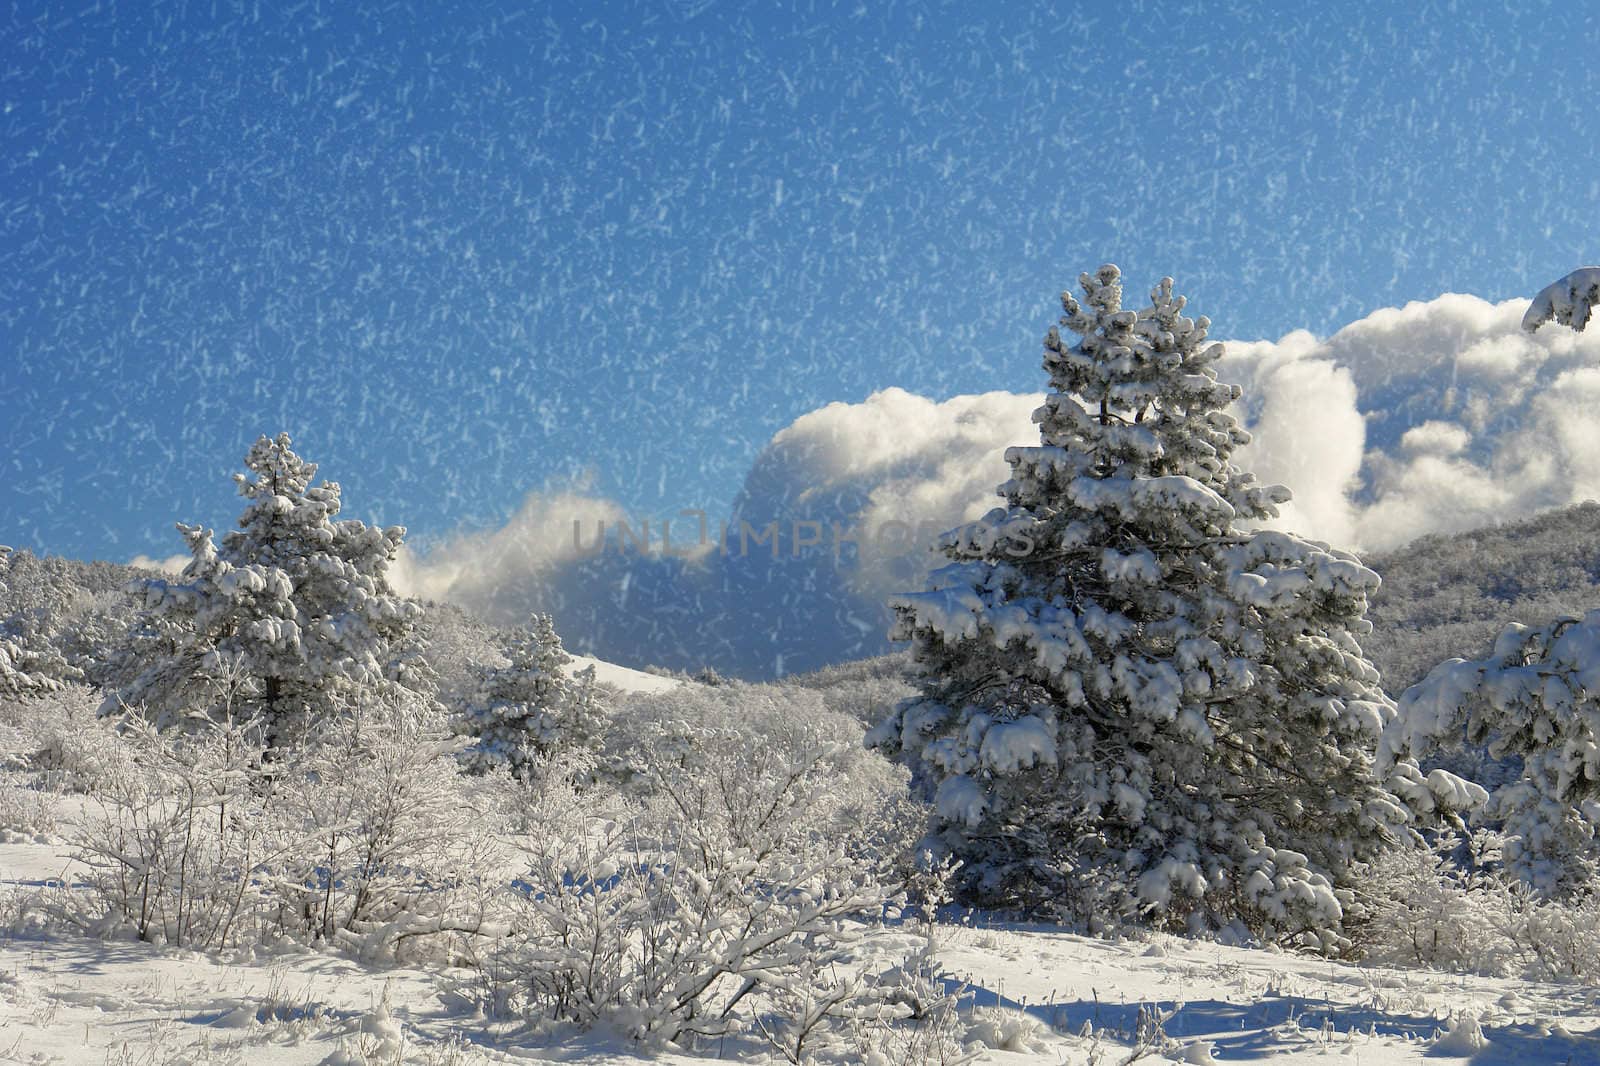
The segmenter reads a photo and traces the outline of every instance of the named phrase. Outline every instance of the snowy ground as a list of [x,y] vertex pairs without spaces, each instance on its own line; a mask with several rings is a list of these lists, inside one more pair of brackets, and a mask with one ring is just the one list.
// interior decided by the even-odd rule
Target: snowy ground
[[[1350,966],[1297,956],[1165,938],[1113,943],[1066,935],[1047,929],[950,927],[941,933],[941,960],[978,1007],[969,1021],[990,1022],[983,1062],[1120,1063],[1127,1059],[1142,1007],[1160,1010],[1171,1045],[1143,1061],[1210,1062],[1276,1061],[1387,1064],[1430,1062],[1600,1064],[1600,989]],[[470,971],[442,975],[401,968],[366,968],[331,953],[222,958],[140,944],[65,936],[0,938],[0,1062],[159,1064],[453,1063],[555,1061],[601,1064],[633,1061],[631,1050],[612,1038],[591,1035],[561,1047],[522,1047],[514,1030],[476,1015],[451,985],[472,980]],[[5,893],[71,883],[74,871],[65,844],[0,843],[0,877]],[[879,937],[880,950],[904,947],[912,934],[894,930]],[[702,1060],[673,1055],[656,1060],[680,1064]]]
[[[1143,1018],[1160,1017],[1166,1038],[1140,1061],[1353,1063],[1374,1066],[1407,1063],[1546,1063],[1600,1066],[1600,988],[1359,967],[1288,954],[1165,938],[1118,942],[1092,940],[1043,928],[950,926],[939,930],[940,961],[970,1007],[959,1026],[991,1063],[1120,1064],[1130,1059]],[[486,1020],[467,999],[475,974],[364,966],[334,953],[218,957],[136,943],[54,934],[0,936],[0,1062],[169,1066],[230,1063],[267,1065],[413,1063],[459,1066],[492,1062],[558,1061],[602,1066],[641,1061],[627,1043],[600,1033],[558,1046],[532,1043],[508,1023]],[[62,837],[85,810],[82,796],[55,799],[56,837],[0,836],[0,920],[14,913],[8,901],[20,893],[72,893],[77,871]],[[605,664],[603,679],[633,691],[671,687],[679,682]],[[901,958],[917,939],[906,930],[886,930],[869,942],[869,952]],[[677,1066],[706,1061],[686,1055],[660,1055],[651,1060]]]
[[576,672],[592,666],[595,670],[597,680],[614,686],[626,692],[635,693],[647,693],[664,691],[682,684],[681,680],[638,671],[586,655],[573,655],[570,670]]

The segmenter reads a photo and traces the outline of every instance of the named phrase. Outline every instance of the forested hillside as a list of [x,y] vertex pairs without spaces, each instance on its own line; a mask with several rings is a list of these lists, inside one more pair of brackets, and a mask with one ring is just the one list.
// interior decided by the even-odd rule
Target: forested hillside
[[1563,614],[1578,615],[1600,606],[1600,504],[1591,502],[1551,512],[1523,521],[1457,534],[1427,536],[1393,552],[1363,560],[1383,577],[1383,586],[1372,598],[1368,617],[1376,628],[1362,645],[1382,672],[1386,689],[1395,697],[1422,678],[1433,665],[1452,657],[1477,658],[1486,654],[1495,635],[1510,621],[1539,626]]

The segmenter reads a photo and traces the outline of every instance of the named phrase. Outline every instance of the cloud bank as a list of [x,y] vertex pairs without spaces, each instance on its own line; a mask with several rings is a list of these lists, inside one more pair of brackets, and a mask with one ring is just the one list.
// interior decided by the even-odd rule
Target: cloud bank
[[[395,568],[396,584],[409,593],[456,602],[498,623],[518,622],[532,610],[550,611],[571,648],[626,664],[715,669],[748,677],[767,677],[888,650],[886,594],[919,585],[935,559],[924,547],[931,533],[977,517],[996,504],[995,487],[1008,476],[1004,447],[1038,440],[1030,415],[1043,397],[999,392],[936,401],[889,388],[855,404],[835,403],[804,415],[775,435],[754,462],[729,515],[629,515],[619,504],[581,492],[531,494],[505,528],[457,538],[422,557],[405,554]],[[1235,458],[1264,481],[1286,484],[1296,493],[1276,525],[1343,546],[1371,550],[1393,547],[1426,533],[1462,530],[1600,496],[1600,329],[1582,335],[1551,325],[1530,336],[1519,329],[1527,300],[1497,304],[1449,293],[1431,301],[1378,311],[1323,340],[1299,331],[1275,341],[1231,343],[1219,374],[1245,387],[1239,413],[1256,438]]]
[[176,554],[159,559],[145,554],[137,554],[126,565],[137,568],[157,571],[165,574],[174,575],[180,574],[193,558],[188,554]]
[[1473,296],[1447,294],[1430,301],[1377,311],[1320,342],[1302,331],[1273,342],[1233,343],[1220,372],[1245,387],[1243,416],[1257,438],[1238,458],[1262,478],[1287,484],[1297,494],[1281,525],[1333,542],[1368,551],[1395,547],[1426,533],[1458,531],[1600,497],[1600,329],[1580,334],[1549,324],[1530,336],[1519,327],[1527,300],[1493,304]]
[[451,601],[500,624],[521,622],[531,610],[550,611],[569,648],[625,664],[694,669],[707,665],[739,676],[768,677],[886,651],[888,616],[882,605],[887,593],[919,584],[934,560],[925,547],[935,533],[980,515],[996,504],[994,489],[1010,472],[1002,457],[1006,446],[1038,440],[1030,415],[1043,397],[996,392],[937,401],[889,388],[858,404],[833,403],[804,415],[776,434],[756,458],[728,515],[632,515],[611,501],[580,493],[533,493],[505,527],[456,539],[422,556],[403,552],[393,572],[396,585],[409,594]]

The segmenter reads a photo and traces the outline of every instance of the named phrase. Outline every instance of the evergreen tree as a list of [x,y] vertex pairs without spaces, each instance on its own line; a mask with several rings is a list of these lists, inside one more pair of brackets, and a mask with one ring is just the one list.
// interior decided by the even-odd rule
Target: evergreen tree
[[62,677],[68,669],[64,661],[50,649],[39,650],[31,648],[0,630],[0,698],[15,698],[38,693],[53,691],[62,687]]
[[513,631],[505,646],[508,665],[483,669],[478,693],[463,715],[461,729],[476,740],[461,756],[469,769],[480,772],[503,766],[523,780],[530,780],[543,762],[560,753],[593,750],[600,738],[600,709],[594,666],[570,674],[571,657],[564,651],[550,615],[534,613],[528,626]]
[[67,681],[81,679],[81,672],[66,661],[52,639],[54,635],[50,624],[66,598],[55,585],[42,579],[40,561],[27,552],[16,553],[8,546],[0,545],[0,697],[16,697],[57,690]]
[[1382,739],[1385,757],[1458,753],[1467,747],[1485,750],[1491,759],[1508,761],[1516,770],[1481,803],[1481,815],[1499,824],[1506,838],[1502,857],[1511,871],[1543,894],[1558,894],[1591,886],[1600,864],[1600,614],[1599,610],[1534,629],[1513,622],[1500,634],[1489,657],[1474,661],[1451,659],[1435,667],[1422,682],[1403,693],[1398,714]]
[[274,745],[293,743],[318,723],[340,715],[358,715],[365,701],[403,689],[426,693],[430,683],[412,632],[421,608],[395,595],[385,575],[405,532],[401,526],[379,530],[356,520],[338,520],[341,488],[334,482],[313,483],[318,467],[294,454],[288,434],[259,438],[246,457],[247,474],[234,475],[246,508],[218,549],[208,528],[178,524],[193,558],[177,580],[151,579],[134,583],[144,607],[126,658],[125,680],[111,699],[140,710],[162,727],[177,725],[190,716],[215,717],[218,691],[226,678],[231,692],[244,677],[248,691],[233,709],[261,719]]
[[1373,855],[1407,818],[1407,810],[1372,775],[1373,747],[1393,709],[1355,638],[1370,629],[1362,615],[1379,578],[1350,555],[1281,532],[1250,532],[1240,524],[1273,517],[1287,490],[1257,485],[1228,458],[1248,437],[1224,409],[1241,393],[1215,378],[1222,345],[1205,343],[1208,320],[1188,318],[1166,278],[1142,311],[1122,309],[1120,272],[1110,265],[1080,277],[1087,305],[1064,293],[1062,323],[1082,339],[1069,345],[1053,327],[1044,344],[1051,391],[1036,414],[1042,444],[1006,451],[1014,475],[998,489],[1008,505],[944,536],[941,547],[952,562],[932,574],[928,591],[896,597],[896,638],[912,640],[921,689],[872,732],[868,742],[899,754],[934,807],[930,849],[961,859],[964,895],[979,903],[1067,906],[1086,916],[1145,916],[1165,925],[1213,926],[1240,918],[1267,936],[1312,931],[1331,940],[1342,921],[1351,863]]
[[82,680],[103,685],[105,664],[111,649],[121,642],[134,611],[124,589],[135,572],[134,568],[101,561],[86,563],[49,556],[39,557],[26,550],[15,552],[0,545],[0,638],[19,648],[32,663],[28,673],[61,682]]

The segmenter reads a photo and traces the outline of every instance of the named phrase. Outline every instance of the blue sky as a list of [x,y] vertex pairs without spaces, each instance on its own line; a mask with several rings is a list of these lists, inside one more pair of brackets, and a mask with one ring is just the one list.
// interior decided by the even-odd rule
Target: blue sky
[[0,542],[71,556],[121,559],[178,552],[175,519],[225,526],[239,510],[229,479],[255,435],[283,430],[344,489],[350,515],[406,524],[421,545],[502,521],[530,491],[580,484],[641,513],[725,512],[764,442],[803,412],[895,385],[928,397],[1042,387],[1038,342],[1077,271],[1115,260],[1138,290],[1169,273],[1222,337],[1271,338],[1302,326],[1323,335],[1371,310],[1459,290],[1495,300],[1524,295],[1600,254],[1597,15],[1566,5],[1025,5],[982,15],[970,4],[765,4],[681,0],[615,5],[258,3],[13,5],[0,16]]

